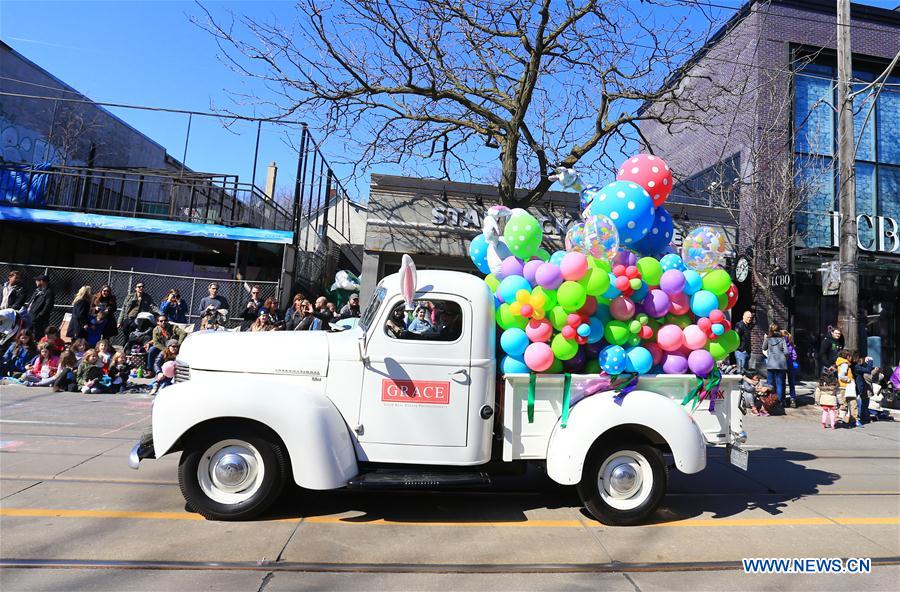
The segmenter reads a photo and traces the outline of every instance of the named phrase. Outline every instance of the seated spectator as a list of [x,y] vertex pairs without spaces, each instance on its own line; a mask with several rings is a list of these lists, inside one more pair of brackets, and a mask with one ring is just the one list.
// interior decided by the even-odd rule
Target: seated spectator
[[95,347],[98,342],[103,339],[103,337],[108,321],[107,314],[102,310],[96,310],[91,318],[90,318],[86,335],[86,340],[89,347]]
[[76,360],[80,362],[88,348],[86,340],[82,338],[76,339],[69,345],[69,350],[73,352],[76,356]]
[[307,300],[305,296],[301,293],[296,293],[292,299],[291,303],[285,311],[284,318],[285,322],[288,323],[290,322],[292,317],[300,302]]
[[96,351],[93,349],[88,349],[85,353],[76,371],[76,385],[77,389],[86,394],[94,394],[102,392],[103,387],[102,382],[103,374],[101,369],[97,366],[98,358]]
[[359,295],[356,292],[350,295],[349,301],[341,308],[340,317],[343,318],[356,318],[360,317]]
[[263,302],[261,299],[261,293],[260,289],[258,285],[255,285],[250,288],[250,297],[245,308],[249,307],[252,304],[257,311],[263,306]]
[[155,361],[154,370],[156,378],[154,393],[171,385],[174,380],[174,376],[168,376],[164,367],[167,362],[175,363],[180,349],[180,342],[175,339],[171,339],[165,343],[165,349],[162,353]]
[[39,342],[39,344],[46,343],[50,344],[55,350],[56,354],[61,354],[66,348],[66,344],[60,336],[60,331],[58,327],[52,325],[47,327],[44,335]]
[[131,333],[135,331],[138,317],[141,313],[147,313],[158,314],[159,312],[149,294],[144,292],[144,282],[138,282],[134,287],[134,292],[129,295],[119,313],[118,324],[127,340],[129,340]]
[[289,330],[299,331],[306,330],[326,330],[330,329],[330,323],[328,313],[316,311],[311,304],[306,300],[302,300],[297,306],[289,325]]
[[337,309],[335,304],[329,301],[326,305],[327,312],[331,315],[331,321],[336,321],[342,318]]
[[157,316],[157,325],[153,330],[150,347],[148,351],[147,364],[147,368],[154,368],[156,357],[166,349],[166,343],[172,339],[176,340],[179,344],[183,342],[187,335],[185,331],[176,325],[171,324],[165,315],[161,314]]
[[315,301],[314,308],[316,312],[321,313],[327,313],[327,306],[328,302],[326,297],[320,295]]
[[277,301],[272,297],[268,297],[265,301],[261,311],[265,311],[267,313],[270,324],[277,325],[281,322],[277,305]]
[[0,378],[10,376],[17,378],[21,375],[26,372],[26,367],[34,359],[37,354],[33,338],[31,332],[26,330],[19,333],[15,341],[9,345],[6,351],[0,359]]
[[214,282],[208,285],[208,295],[200,300],[199,309],[199,314],[202,314],[211,309],[216,310],[223,309],[227,310],[230,308],[227,299],[223,296],[219,294],[219,287],[217,283]]
[[104,373],[107,373],[113,352],[112,348],[108,340],[102,340],[97,343],[96,348],[99,360],[98,362],[104,370]]
[[[64,351],[59,358],[59,364],[57,374],[52,380],[51,384],[53,392],[75,392],[77,388],[76,369],[78,365],[78,361],[73,351]],[[32,386],[43,386],[39,383]]]
[[765,416],[769,415],[766,411],[758,395],[764,393],[766,389],[762,382],[762,377],[758,372],[751,370],[745,370],[741,379],[740,388],[744,402],[745,407],[755,415]]
[[34,385],[47,386],[51,384],[57,373],[59,365],[59,357],[55,352],[54,348],[48,343],[41,343],[38,347],[38,354],[31,364],[26,365],[26,371],[22,378],[23,382],[30,386]]
[[251,325],[249,330],[252,332],[261,332],[277,330],[277,328],[270,320],[269,314],[265,310],[261,310],[255,322]]
[[182,300],[177,289],[171,289],[163,302],[159,306],[160,313],[165,315],[171,322],[182,324],[188,323],[187,314],[187,306]]
[[427,310],[423,307],[418,307],[414,313],[414,317],[407,327],[407,330],[412,333],[418,334],[422,334],[433,330],[433,325],[427,318]]
[[113,355],[109,365],[108,375],[110,379],[110,385],[107,392],[114,393],[122,393],[128,386],[128,382],[130,377],[131,367],[127,362],[127,356],[122,352],[117,352]]
[[259,312],[257,307],[252,302],[248,302],[247,306],[244,311],[244,316],[239,330],[243,332],[249,331],[251,327],[258,317]]

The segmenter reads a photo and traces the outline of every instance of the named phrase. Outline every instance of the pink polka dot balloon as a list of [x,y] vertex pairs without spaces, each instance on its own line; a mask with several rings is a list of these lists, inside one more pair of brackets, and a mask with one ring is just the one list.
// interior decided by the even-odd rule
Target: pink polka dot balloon
[[671,191],[673,181],[670,168],[662,159],[656,156],[645,154],[640,154],[629,159],[620,166],[616,179],[618,181],[631,181],[645,189],[650,195],[653,201],[654,207],[659,207],[668,197]]

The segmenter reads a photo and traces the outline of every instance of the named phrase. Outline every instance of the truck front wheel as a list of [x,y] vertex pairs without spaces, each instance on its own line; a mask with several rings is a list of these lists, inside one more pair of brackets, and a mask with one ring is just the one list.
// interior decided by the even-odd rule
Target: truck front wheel
[[587,458],[578,490],[583,503],[592,515],[605,524],[625,526],[642,523],[653,514],[661,502],[667,488],[667,468],[659,449],[648,444],[635,442],[602,444],[594,448]]
[[286,465],[281,447],[251,430],[236,426],[227,432],[229,437],[224,437],[223,433],[202,432],[188,439],[181,457],[178,470],[179,484],[183,495],[189,506],[207,519],[232,521],[252,519],[262,513],[279,497],[285,483]]

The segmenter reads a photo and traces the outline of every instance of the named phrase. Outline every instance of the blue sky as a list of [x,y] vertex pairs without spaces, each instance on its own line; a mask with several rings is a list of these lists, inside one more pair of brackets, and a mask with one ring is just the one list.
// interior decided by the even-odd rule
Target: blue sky
[[[217,48],[211,36],[189,22],[189,16],[201,13],[193,2],[173,1],[113,2],[5,0],[0,5],[0,37],[17,51],[94,100],[208,111],[215,107],[232,105],[228,90],[248,89],[248,82],[224,66],[217,57]],[[194,170],[238,174],[245,180],[252,170],[256,125],[249,123],[239,124],[229,133],[214,119],[194,117],[186,162]],[[183,154],[187,116],[117,109],[112,109],[117,115],[167,148],[179,160]],[[297,155],[283,143],[283,131],[264,126],[261,141],[257,185],[264,184],[265,165],[274,160],[280,165],[279,186],[291,186]],[[206,3],[213,14],[223,15],[226,10],[262,18],[270,16],[287,23],[293,18],[294,8],[292,2],[251,1]],[[367,179],[349,190],[364,199],[368,194]],[[325,154],[339,154],[343,147],[326,143],[322,144]],[[891,9],[897,0],[877,0],[868,3]],[[233,107],[245,115],[254,115],[251,106]],[[735,0],[716,0],[718,4],[739,5]],[[384,167],[372,172],[393,172]]]

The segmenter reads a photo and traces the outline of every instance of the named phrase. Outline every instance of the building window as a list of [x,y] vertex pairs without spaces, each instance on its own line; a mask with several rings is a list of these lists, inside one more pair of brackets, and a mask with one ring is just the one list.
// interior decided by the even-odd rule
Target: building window
[[[898,135],[900,128],[900,86],[885,87],[877,99],[876,115],[878,139],[878,158],[880,162],[900,165],[900,139]],[[888,83],[896,85],[900,84],[900,77],[888,77]]]

